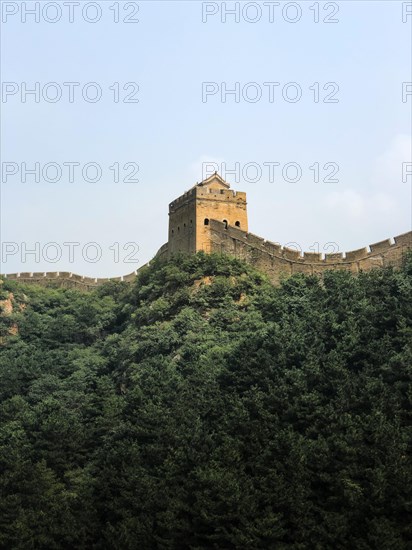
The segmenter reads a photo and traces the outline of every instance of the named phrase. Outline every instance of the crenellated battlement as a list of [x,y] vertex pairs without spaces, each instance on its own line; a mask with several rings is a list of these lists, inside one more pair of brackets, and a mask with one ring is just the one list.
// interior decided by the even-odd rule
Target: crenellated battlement
[[[301,272],[308,274],[320,274],[326,270],[345,269],[355,273],[385,266],[400,266],[404,253],[412,248],[412,231],[353,251],[325,254],[299,251],[265,239],[254,234],[231,226],[226,227],[224,223],[217,220],[210,220],[209,228],[212,245],[210,252],[221,253],[236,257],[253,265],[258,269],[267,273],[273,282],[277,283],[286,276]],[[83,276],[69,272],[26,272],[3,275],[4,278],[34,284],[67,288],[75,288],[86,291],[92,290],[109,281],[132,282],[143,267],[150,266],[150,262],[125,276],[107,278],[95,278]],[[168,254],[168,242],[159,249],[155,257],[167,258]]]
[[[94,278],[80,275],[70,272],[25,272],[1,275],[4,279],[15,280],[28,284],[37,284],[43,286],[53,286],[61,288],[74,288],[85,291],[90,291],[110,281],[125,282],[129,283],[134,281],[139,272],[144,268],[150,265],[150,261],[125,276],[106,278]],[[154,257],[167,257],[168,243],[165,243],[158,251]]]
[[[246,193],[230,189],[230,185],[216,173],[210,177],[196,185],[169,204],[169,239],[158,251],[155,257],[169,258],[178,253],[191,254],[199,251],[221,253],[233,256],[253,265],[259,270],[264,271],[275,284],[285,277],[296,273],[321,274],[328,270],[346,270],[357,273],[379,267],[392,266],[399,267],[406,251],[412,249],[412,231],[352,251],[327,253],[305,252],[267,240],[248,231]],[[21,273],[3,276],[9,279],[30,283],[91,290],[109,281],[132,282],[141,269],[151,263],[150,262],[129,274],[121,277],[107,278],[91,278],[67,272]]]
[[169,211],[175,210],[176,209],[185,203],[193,199],[196,195],[196,189],[192,188],[173,201],[169,204]]
[[124,276],[109,278],[95,278],[83,276],[74,273],[68,272],[26,272],[11,274],[6,274],[2,276],[6,279],[15,280],[26,283],[38,284],[44,286],[54,286],[68,288],[76,288],[88,291],[98,287],[109,281],[123,281],[128,282],[133,280],[136,276],[139,270],[136,271]]
[[169,204],[169,213],[174,212],[181,207],[196,199],[218,201],[224,202],[225,201],[233,201],[246,203],[246,193],[228,189],[215,189],[207,187],[195,187],[182,195]]
[[233,199],[237,199],[237,201],[242,201],[246,202],[246,193],[233,190],[229,189],[215,189],[204,187],[196,188],[196,197],[204,199],[209,199],[214,201],[218,200],[223,201],[233,201]]
[[211,240],[213,244],[211,250],[215,252],[225,253],[247,261],[268,274],[273,281],[277,282],[284,276],[299,272],[310,274],[321,273],[326,270],[337,269],[345,269],[355,273],[381,266],[400,266],[404,254],[407,250],[412,249],[412,231],[395,237],[393,240],[387,239],[353,251],[324,254],[313,252],[303,252],[275,243],[235,227],[227,226],[218,220],[211,220],[210,224]]
[[274,242],[269,241],[250,232],[246,232],[236,227],[230,226],[226,228],[222,222],[215,220],[210,220],[210,226],[211,230],[223,232],[230,237],[245,241],[251,245],[261,246],[273,253],[283,253],[284,257],[287,257],[292,260],[304,260],[312,262],[327,261],[340,261],[345,262],[376,255],[378,253],[385,253],[403,245],[409,248],[412,243],[412,231],[402,234],[391,239],[387,239],[353,251],[327,254],[312,252],[301,252]]

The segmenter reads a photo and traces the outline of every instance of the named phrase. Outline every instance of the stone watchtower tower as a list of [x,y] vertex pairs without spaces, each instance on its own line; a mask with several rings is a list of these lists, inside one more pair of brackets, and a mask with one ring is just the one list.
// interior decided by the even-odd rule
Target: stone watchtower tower
[[246,193],[233,191],[228,183],[216,173],[198,184],[169,204],[169,228],[168,251],[169,255],[177,252],[194,253],[202,250],[209,253],[212,249],[211,236],[209,225],[211,220],[216,220],[222,222],[227,226],[239,227],[243,231],[248,231]]

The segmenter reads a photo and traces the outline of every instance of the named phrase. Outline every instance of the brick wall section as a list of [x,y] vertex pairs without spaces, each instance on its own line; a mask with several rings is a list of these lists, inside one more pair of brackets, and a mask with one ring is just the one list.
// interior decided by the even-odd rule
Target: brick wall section
[[[301,253],[297,251],[266,240],[248,232],[247,208],[246,193],[231,190],[229,185],[216,173],[192,188],[169,204],[169,231],[168,242],[161,247],[155,256],[167,259],[178,253],[192,254],[198,251],[222,253],[244,260],[269,276],[276,285],[283,278],[296,273],[321,274],[326,270],[348,270],[355,273],[385,266],[400,266],[406,250],[412,249],[412,231],[395,237],[393,243],[388,239],[354,251],[322,255],[311,252]],[[126,276],[108,279],[86,277],[66,272],[38,273],[24,273],[5,275],[8,279],[15,279],[27,283],[78,289],[89,291],[110,280],[132,282],[143,266]]]
[[393,244],[389,239],[370,245],[370,252],[367,247],[346,253],[326,254],[324,259],[321,254],[310,252],[301,254],[297,251],[266,240],[251,233],[246,232],[234,227],[225,228],[224,223],[214,220],[209,224],[210,237],[213,252],[227,254],[243,260],[249,263],[267,274],[274,283],[278,283],[284,277],[300,272],[308,274],[320,274],[326,270],[348,270],[354,273],[361,271],[367,271],[376,267],[391,266],[399,267],[406,251],[412,248],[412,232],[405,233],[394,238]]
[[196,252],[196,189],[192,189],[169,204],[169,232],[168,236],[169,250],[169,254],[174,254],[179,252],[192,253]]
[[[306,252],[302,255],[297,251],[266,240],[253,234],[231,226],[226,229],[224,223],[211,219],[208,228],[212,252],[225,254],[242,260],[252,265],[257,269],[267,274],[274,283],[278,284],[282,278],[289,276],[295,273],[321,274],[326,270],[348,270],[354,273],[384,266],[392,266],[399,267],[406,251],[412,249],[412,232],[405,233],[394,238],[393,243],[388,239],[363,248],[345,253],[327,254],[323,258],[321,254]],[[35,273],[25,273],[6,275],[4,277],[26,283],[30,283],[67,288],[75,288],[86,291],[90,291],[108,281],[119,281],[132,282],[141,269],[151,263],[149,262],[137,270],[123,277],[107,278],[90,278],[67,272]],[[167,242],[157,252],[156,257],[167,259],[169,255],[169,247]]]
[[226,221],[228,225],[235,227],[236,223],[245,231],[248,230],[246,194],[242,192],[238,192],[228,189],[215,189],[212,187],[204,188],[200,187],[196,189],[196,250],[210,252],[211,248],[209,225],[205,225],[205,219],[212,220]]
[[[133,282],[139,271],[150,264],[150,261],[133,272],[124,276],[109,278],[92,278],[83,276],[68,272],[35,272],[31,273],[29,272],[3,275],[4,278],[21,281],[23,283],[28,283],[51,287],[66,288],[73,288],[84,291],[90,291],[109,281],[116,281]],[[166,258],[168,251],[168,244],[166,243],[160,248],[154,257],[159,257]]]

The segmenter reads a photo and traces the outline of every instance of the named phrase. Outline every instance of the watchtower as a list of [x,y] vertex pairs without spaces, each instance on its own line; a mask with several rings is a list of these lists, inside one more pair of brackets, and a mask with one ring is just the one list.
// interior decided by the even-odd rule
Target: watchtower
[[224,223],[226,227],[231,226],[238,227],[244,231],[248,231],[246,193],[231,190],[229,185],[220,175],[216,173],[199,183],[169,204],[169,232],[168,249],[169,255],[177,252],[192,253],[202,250],[206,252],[211,252],[210,220],[216,220]]

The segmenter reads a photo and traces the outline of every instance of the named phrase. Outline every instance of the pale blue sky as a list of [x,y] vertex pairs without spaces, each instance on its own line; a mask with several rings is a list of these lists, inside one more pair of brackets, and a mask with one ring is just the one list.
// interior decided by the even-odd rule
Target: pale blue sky
[[[55,25],[29,16],[26,23],[21,21],[21,2],[12,2],[20,11],[2,23],[2,81],[18,83],[20,92],[2,99],[2,162],[33,163],[96,162],[102,166],[102,180],[96,183],[85,182],[80,173],[71,184],[65,174],[59,183],[20,181],[20,173],[2,180],[1,239],[5,242],[26,243],[29,249],[38,241],[42,249],[51,240],[62,247],[63,257],[55,264],[29,256],[22,262],[19,254],[3,258],[1,272],[32,271],[70,271],[93,276],[113,276],[127,273],[149,260],[167,239],[168,203],[202,178],[202,161],[225,162],[228,168],[253,162],[262,166],[262,178],[257,182],[227,177],[233,188],[248,192],[249,231],[282,244],[298,242],[304,251],[334,241],[343,252],[411,230],[411,179],[402,182],[402,163],[411,162],[411,96],[402,103],[402,82],[411,82],[411,15],[406,24],[402,22],[402,1],[339,1],[338,24],[314,23],[313,1],[298,2],[303,16],[294,24],[281,19],[285,2],[274,8],[275,21],[271,23],[262,2],[262,18],[258,23],[236,22],[232,16],[223,24],[220,12],[202,23],[202,1],[147,1],[118,5],[121,18],[139,4],[138,24],[113,23],[112,0],[99,2],[103,16],[97,24],[86,23],[77,11],[71,24],[66,11]],[[219,93],[202,103],[202,82],[227,83],[227,87],[256,81],[264,93],[258,103],[235,102],[232,95],[222,104]],[[58,103],[35,102],[30,95],[23,104],[20,96],[22,81],[30,88],[36,83],[60,82],[64,96]],[[77,87],[74,103],[69,103],[63,82],[98,82],[104,93],[99,103],[84,102]],[[284,181],[279,170],[273,183],[263,163],[300,163],[303,177],[296,183]],[[110,168],[115,162],[139,164],[138,183],[114,183]],[[315,82],[324,83],[337,82],[339,103],[315,103],[310,88]],[[137,82],[139,103],[113,103],[113,82],[125,83]],[[339,164],[338,183],[314,182],[310,165],[331,162]],[[138,264],[114,263],[112,244],[138,243]],[[102,259],[94,264],[83,260],[78,249],[92,240],[102,247]],[[294,81],[302,87],[302,100],[290,104],[282,98],[281,86]],[[264,82],[281,82],[270,104]],[[80,242],[71,264],[65,242]],[[319,2],[321,18],[327,14],[326,2]],[[209,3],[220,10],[223,3]]]

